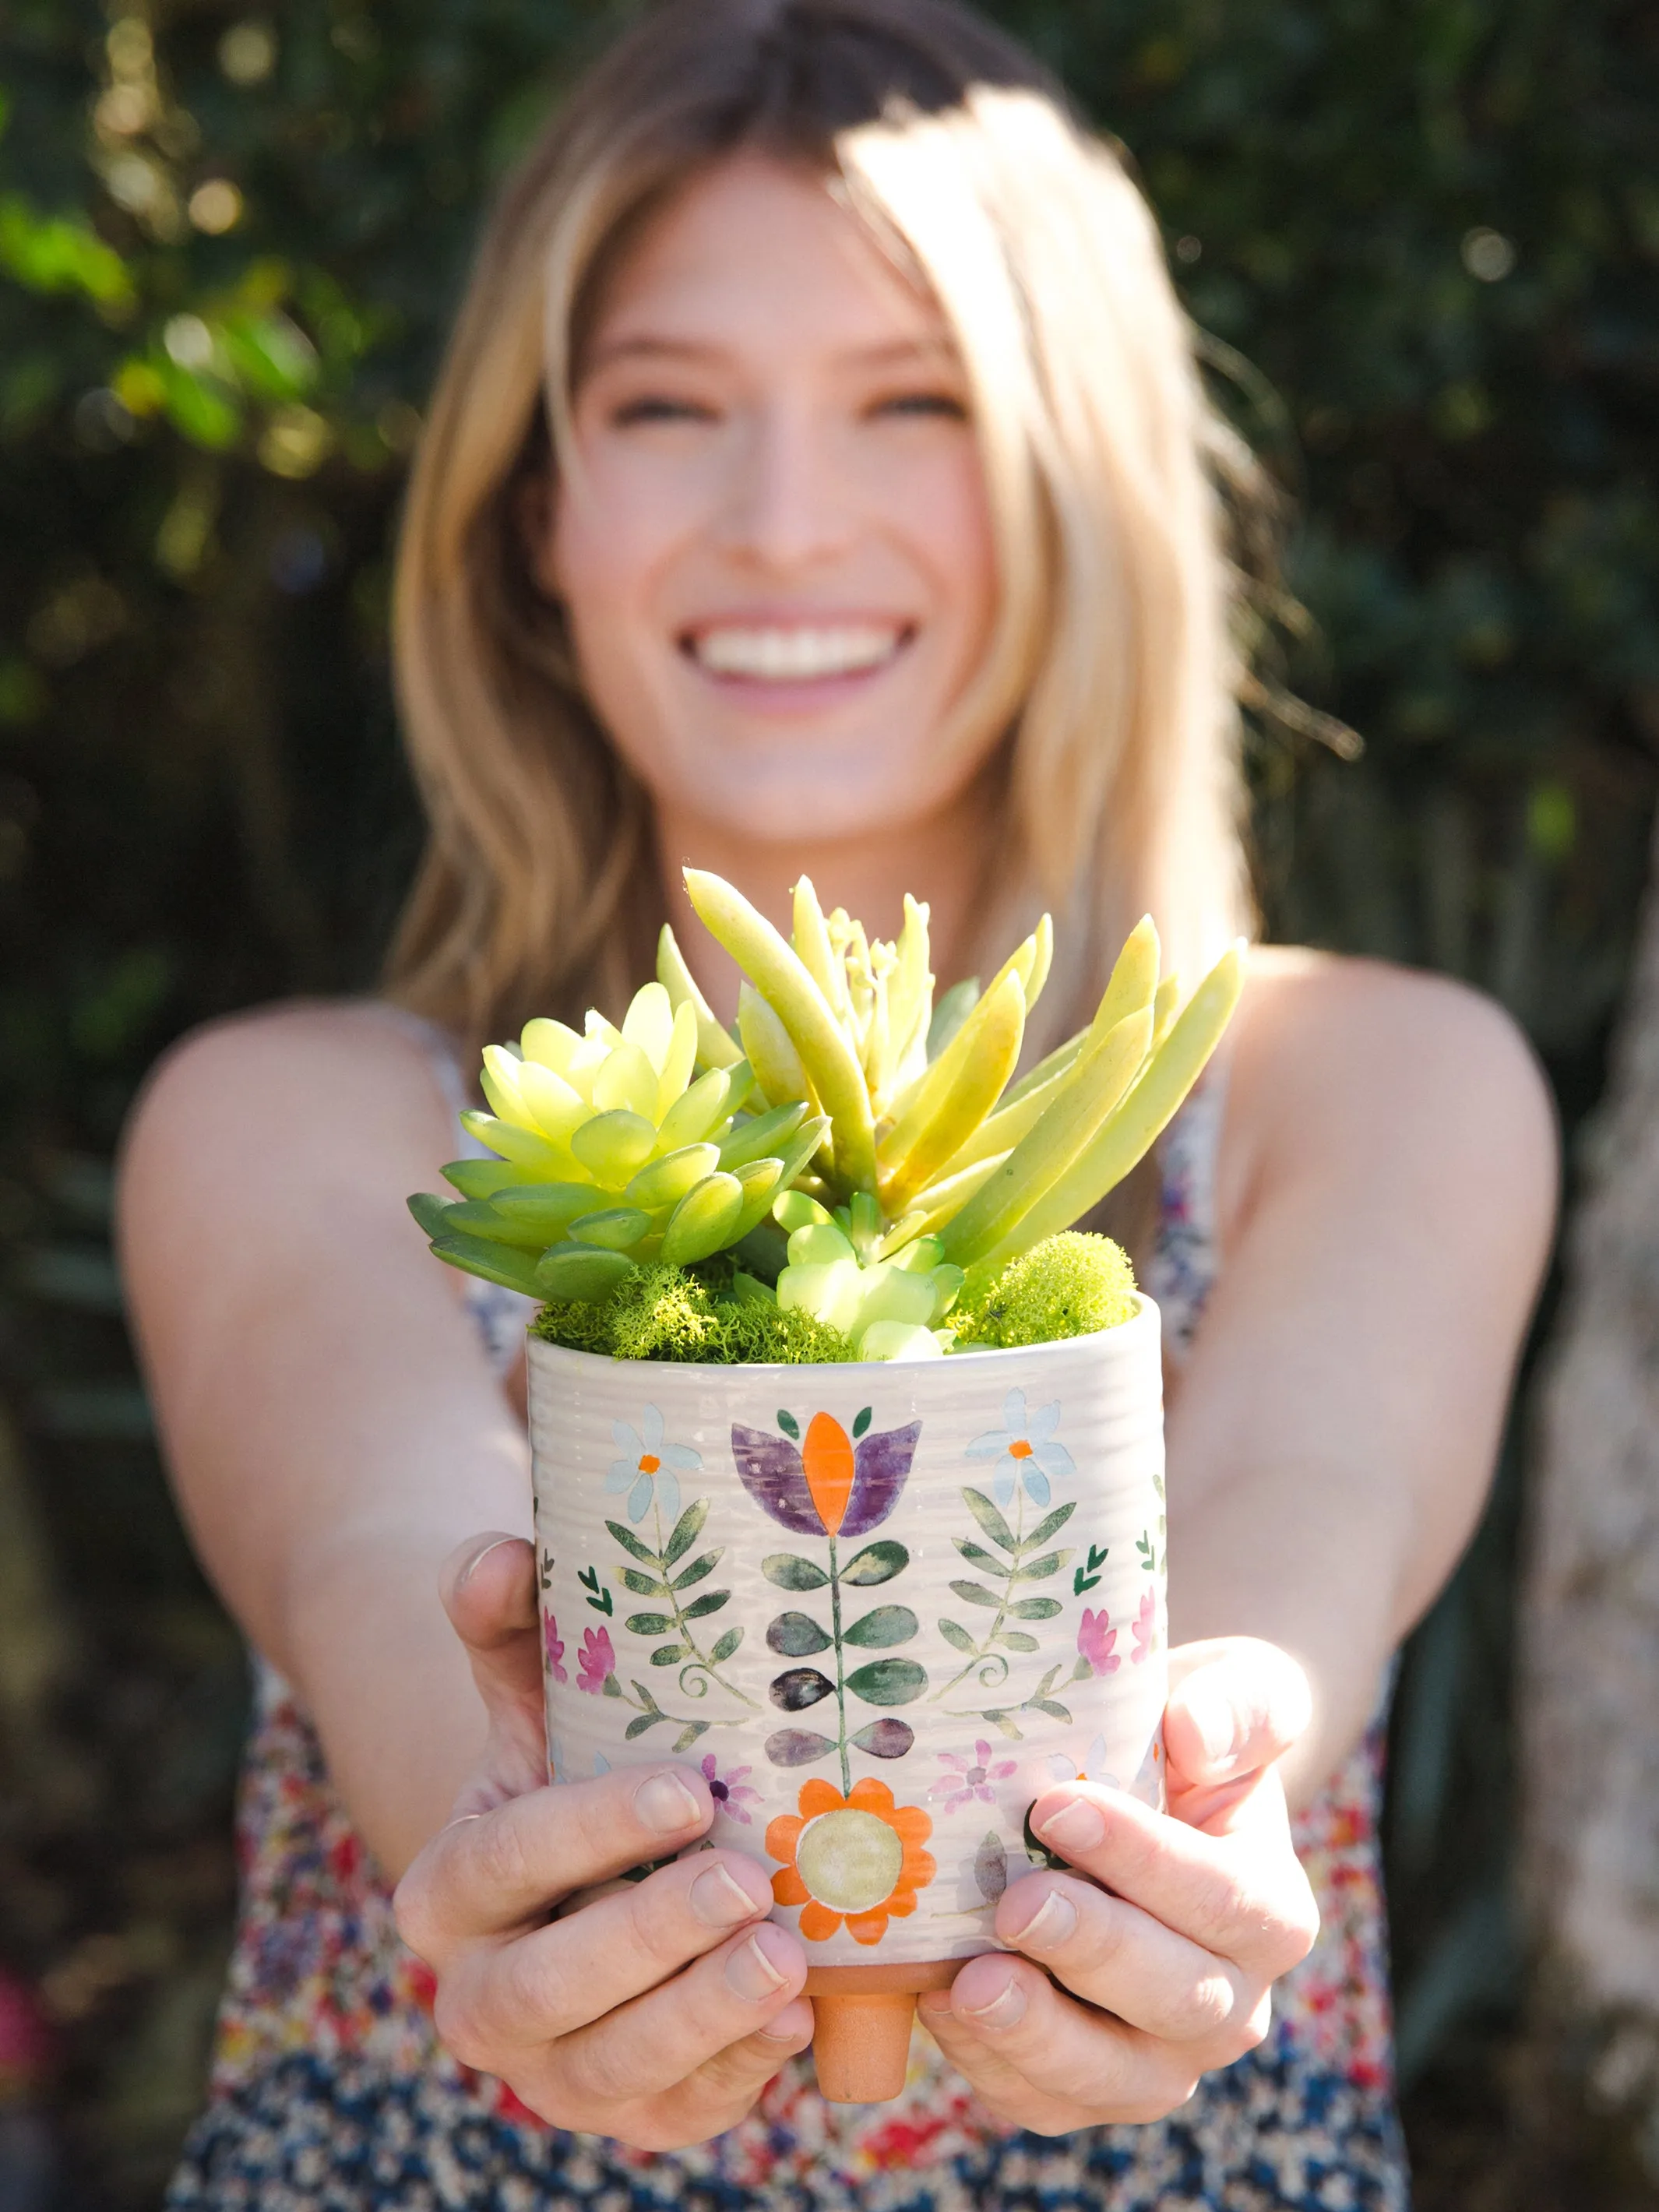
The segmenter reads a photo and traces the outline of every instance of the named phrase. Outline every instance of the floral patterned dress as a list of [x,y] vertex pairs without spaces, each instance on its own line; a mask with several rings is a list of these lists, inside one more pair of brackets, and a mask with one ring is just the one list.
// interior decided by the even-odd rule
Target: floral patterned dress
[[[544,2206],[599,2212],[1405,2212],[1406,2162],[1392,2097],[1384,1925],[1376,1826],[1382,1761],[1380,1724],[1297,1822],[1296,1844],[1321,1905],[1322,1930],[1310,1958],[1276,1986],[1273,2028],[1257,2051],[1203,2081],[1189,2102],[1162,2122],[1044,2138],[995,2123],[919,2027],[902,2099],[872,2108],[829,2106],[817,2094],[809,2056],[789,2062],[744,2123],[711,2142],[664,2155],[544,2126],[501,2083],[463,2067],[437,2044],[430,2019],[431,1976],[397,1938],[388,1890],[330,1782],[314,1730],[291,1690],[261,1663],[238,1823],[243,1901],[206,2109],[192,2131],[167,2203],[174,2212],[528,2212]],[[1212,1079],[1194,1096],[1164,1142],[1161,1233],[1147,1279],[1177,1361],[1189,1341],[1215,1269],[1212,1178],[1224,1086]],[[468,1287],[480,1333],[504,1366],[521,1340],[524,1303],[478,1282]],[[459,1103],[459,1079],[446,1058],[440,1073]]]

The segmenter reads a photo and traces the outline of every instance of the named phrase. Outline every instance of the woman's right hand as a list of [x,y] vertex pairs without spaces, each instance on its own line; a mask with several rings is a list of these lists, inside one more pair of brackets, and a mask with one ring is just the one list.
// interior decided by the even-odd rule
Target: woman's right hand
[[[441,2039],[464,2063],[500,2078],[544,2121],[659,2151],[711,2138],[742,2119],[772,2074],[812,2038],[811,2006],[800,1994],[807,1963],[799,1938],[766,1918],[774,1903],[769,1876],[757,1861],[735,1850],[707,1849],[629,1883],[615,1878],[695,1842],[712,1821],[713,1804],[702,1774],[675,1764],[615,1770],[590,1783],[547,1785],[534,1550],[523,1539],[475,1537],[452,1556],[442,1578],[444,1605],[468,1652],[490,1725],[483,1760],[458,1799],[453,1817],[411,1863],[395,1893],[398,1931],[438,1977],[434,2014]],[[567,1899],[610,1881],[610,1892],[555,1917]]]

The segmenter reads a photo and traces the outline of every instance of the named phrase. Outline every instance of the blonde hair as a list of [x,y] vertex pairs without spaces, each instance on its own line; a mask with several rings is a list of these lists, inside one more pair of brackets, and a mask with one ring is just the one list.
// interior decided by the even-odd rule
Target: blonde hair
[[647,971],[661,903],[647,803],[584,699],[560,615],[532,583],[523,524],[526,488],[557,472],[573,372],[607,270],[653,210],[690,175],[740,149],[811,164],[936,300],[957,337],[971,391],[1000,559],[1000,609],[963,714],[1006,736],[995,770],[1007,779],[1006,890],[983,924],[987,954],[1044,903],[1054,907],[1063,962],[1042,1003],[1044,1039],[1085,1019],[1116,944],[1146,909],[1189,981],[1249,918],[1242,849],[1229,574],[1209,464],[1227,441],[1203,393],[1152,216],[1113,151],[1083,130],[1036,63],[952,0],[666,0],[591,71],[522,165],[489,225],[434,396],[410,490],[397,566],[393,647],[406,741],[429,819],[429,841],[388,960],[390,994],[472,1040],[514,1031],[530,1014],[617,1007]]

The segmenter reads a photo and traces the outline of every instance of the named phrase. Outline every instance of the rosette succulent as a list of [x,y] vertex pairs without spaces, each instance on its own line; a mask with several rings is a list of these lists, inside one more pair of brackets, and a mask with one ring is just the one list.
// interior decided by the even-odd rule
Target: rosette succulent
[[703,1260],[749,1234],[821,1144],[826,1125],[803,1098],[740,1115],[754,1091],[749,1066],[734,1050],[699,1077],[697,1018],[654,981],[636,993],[620,1030],[591,1012],[583,1035],[549,1018],[528,1023],[517,1046],[486,1047],[480,1084],[491,1111],[467,1110],[462,1124],[498,1158],[452,1162],[442,1172],[461,1195],[452,1201],[425,1193],[409,1201],[436,1255],[454,1266],[542,1299],[592,1300],[605,1297],[635,1266],[659,1261],[681,1266]]
[[[659,946],[658,980],[636,994],[620,1029],[591,1012],[582,1035],[553,1020],[532,1021],[516,1045],[488,1048],[481,1082],[489,1109],[462,1118],[496,1158],[453,1163],[443,1171],[460,1197],[410,1200],[440,1258],[568,1310],[605,1303],[641,1267],[692,1269],[700,1297],[809,1322],[850,1358],[931,1358],[966,1342],[1010,1340],[1008,1304],[988,1295],[1014,1261],[1054,1243],[1042,1285],[1028,1286],[1023,1303],[1061,1317],[1123,1310],[1116,1277],[1091,1290],[1079,1252],[1101,1240],[1056,1239],[1134,1167],[1182,1103],[1226,1025],[1242,985],[1242,946],[1228,951],[1183,1006],[1176,977],[1161,977],[1158,937],[1149,917],[1127,939],[1091,1024],[1016,1081],[1026,1020],[1048,975],[1053,941],[1046,916],[985,989],[960,985],[935,1005],[926,907],[908,897],[897,940],[875,941],[840,908],[825,916],[809,878],[797,883],[788,938],[717,875],[685,871],[693,909],[743,971],[735,1037],[714,1018],[667,927]],[[755,1341],[750,1322],[731,1340]]]

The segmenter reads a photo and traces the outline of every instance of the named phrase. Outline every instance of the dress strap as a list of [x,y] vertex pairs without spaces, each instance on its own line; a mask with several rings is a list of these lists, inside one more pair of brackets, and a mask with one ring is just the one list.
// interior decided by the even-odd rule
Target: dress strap
[[1216,1220],[1216,1167],[1227,1096],[1228,1072],[1224,1060],[1213,1064],[1167,1131],[1160,1150],[1161,1187],[1159,1225],[1156,1243],[1146,1270],[1146,1286],[1161,1310],[1165,1349],[1176,1362],[1184,1358],[1218,1269]]

